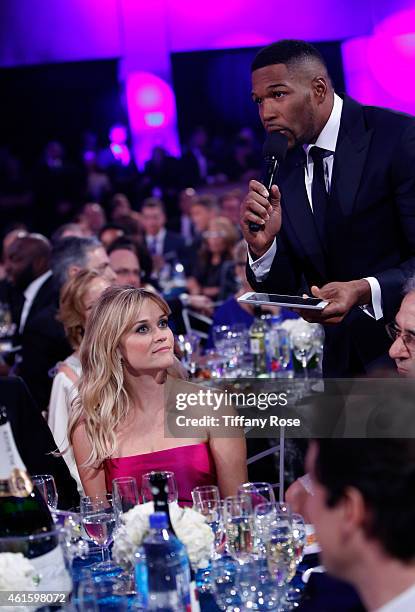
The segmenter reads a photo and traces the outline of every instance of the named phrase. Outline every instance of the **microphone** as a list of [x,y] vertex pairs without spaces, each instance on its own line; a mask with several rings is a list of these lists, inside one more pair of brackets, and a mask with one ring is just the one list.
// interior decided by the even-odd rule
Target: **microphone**
[[[268,134],[263,147],[263,152],[264,164],[263,175],[261,181],[270,194],[271,186],[272,186],[280,164],[285,158],[288,146],[288,138],[280,132],[272,132]],[[264,229],[264,226],[253,222],[249,222],[249,228],[251,232],[257,232]]]

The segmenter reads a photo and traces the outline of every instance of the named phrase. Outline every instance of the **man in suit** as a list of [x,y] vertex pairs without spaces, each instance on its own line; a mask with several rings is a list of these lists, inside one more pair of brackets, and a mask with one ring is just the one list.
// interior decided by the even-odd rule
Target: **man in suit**
[[17,377],[8,377],[0,379],[0,405],[6,407],[8,419],[11,426],[16,445],[29,474],[33,475],[40,474],[50,474],[54,477],[58,493],[58,507],[63,510],[79,505],[79,497],[76,485],[63,458],[52,454],[58,448],[46,421],[41,415],[34,402],[23,380]]
[[[325,376],[362,375],[386,362],[389,343],[384,327],[385,322],[392,320],[399,306],[403,284],[415,268],[415,118],[379,108],[364,107],[346,96],[342,98],[335,94],[323,59],[314,47],[302,41],[287,40],[270,45],[259,52],[252,65],[252,96],[258,105],[260,118],[267,132],[279,131],[288,138],[288,154],[270,194],[261,183],[252,180],[241,210],[241,226],[249,247],[248,276],[251,285],[258,291],[289,294],[306,292],[331,303],[318,314],[301,313],[306,319],[325,324],[326,336],[323,365]],[[249,222],[259,223],[263,229],[257,232],[250,231]]]
[[54,274],[48,278],[51,285],[50,292],[50,300],[46,302],[27,319],[22,335],[22,362],[19,368],[19,373],[25,381],[40,410],[45,411],[48,406],[53,378],[53,369],[57,363],[66,358],[72,351],[65,334],[63,326],[57,318],[59,297],[59,291],[66,281],[82,269],[94,269],[98,271],[110,282],[115,281],[115,275],[110,265],[108,256],[102,244],[95,238],[81,238],[72,236],[61,239],[54,246],[51,258],[51,267]]
[[165,263],[170,263],[174,264],[178,262],[182,263],[187,269],[188,265],[188,255],[184,239],[179,234],[166,230],[166,217],[163,202],[157,198],[147,198],[143,203],[141,208],[142,222],[144,226],[146,243],[153,260],[153,272],[158,274]]

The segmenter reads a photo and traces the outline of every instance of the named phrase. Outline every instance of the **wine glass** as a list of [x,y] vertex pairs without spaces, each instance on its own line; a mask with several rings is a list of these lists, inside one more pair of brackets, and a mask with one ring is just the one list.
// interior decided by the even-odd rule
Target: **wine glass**
[[253,555],[255,548],[254,519],[251,497],[247,495],[234,496],[226,497],[224,505],[224,518],[227,552],[240,563],[248,562]]
[[149,502],[154,500],[153,496],[152,485],[152,480],[155,475],[159,475],[166,479],[167,495],[167,503],[178,502],[178,492],[177,485],[174,473],[169,471],[153,471],[146,473],[142,476],[142,487],[141,494],[142,492],[143,503]]
[[305,522],[303,516],[297,513],[292,514],[293,535],[295,546],[295,552],[296,562],[298,566],[301,562],[304,555],[304,550],[306,543],[307,538],[306,531]]
[[199,513],[203,515],[214,533],[215,539],[214,543],[216,552],[222,543],[224,529],[223,524],[222,510],[219,490],[217,486],[212,485],[210,486],[202,486],[194,488],[192,492],[192,498],[194,503],[194,507]]
[[179,347],[182,352],[183,356],[182,360],[185,366],[193,376],[196,372],[197,366],[197,361],[199,356],[200,350],[200,345],[201,339],[196,333],[190,333],[186,335],[178,335],[178,341]]
[[82,497],[80,503],[80,512],[83,526],[88,536],[95,544],[101,548],[102,558],[103,562],[97,565],[95,569],[101,571],[109,570],[115,567],[109,559],[109,547],[112,542],[112,537],[115,525],[115,517],[113,508],[112,497],[110,494],[101,494],[103,495],[89,496]]
[[251,498],[252,506],[254,509],[257,505],[269,502],[275,503],[275,497],[272,485],[268,483],[264,482],[248,482],[243,484],[238,487],[238,494],[245,495],[249,495]]
[[49,474],[44,474],[40,475],[35,475],[31,477],[33,483],[38,489],[45,501],[49,508],[52,512],[57,509],[58,501],[58,494],[55,481],[53,476]]
[[118,524],[120,521],[121,515],[137,505],[139,502],[139,497],[136,479],[133,477],[119,477],[112,481],[113,504]]
[[304,379],[308,381],[308,372],[307,367],[308,363],[315,351],[315,344],[313,332],[310,328],[310,330],[301,329],[292,333],[291,338],[293,351],[296,358],[301,364],[304,372]]

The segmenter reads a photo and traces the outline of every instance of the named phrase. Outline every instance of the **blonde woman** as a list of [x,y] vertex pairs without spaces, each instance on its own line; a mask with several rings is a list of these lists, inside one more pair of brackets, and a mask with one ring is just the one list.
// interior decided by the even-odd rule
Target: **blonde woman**
[[169,470],[175,473],[178,485],[179,501],[191,504],[191,491],[195,486],[218,484],[223,496],[235,494],[239,484],[246,481],[246,450],[244,437],[227,439],[211,437],[208,429],[198,430],[193,438],[165,437],[165,415],[170,396],[178,389],[193,392],[200,390],[197,385],[173,378],[168,372],[174,363],[173,335],[168,325],[169,308],[164,300],[156,294],[141,289],[114,287],[105,291],[95,306],[88,322],[81,350],[82,375],[79,384],[79,394],[75,402],[69,425],[69,433],[83,486],[87,495],[100,494],[111,489],[112,479],[122,476],[134,476],[140,487],[142,474],[151,470]]
[[81,372],[81,365],[79,359],[79,350],[83,336],[86,322],[93,305],[104,290],[109,286],[109,282],[97,272],[92,270],[82,270],[65,284],[62,288],[60,298],[59,319],[63,323],[68,340],[74,351],[71,355],[57,366],[57,371],[52,387],[48,415],[48,423],[57,445],[78,485],[78,490],[82,493],[82,487],[73,454],[68,445],[67,433],[68,419],[71,403],[75,395],[76,384]]

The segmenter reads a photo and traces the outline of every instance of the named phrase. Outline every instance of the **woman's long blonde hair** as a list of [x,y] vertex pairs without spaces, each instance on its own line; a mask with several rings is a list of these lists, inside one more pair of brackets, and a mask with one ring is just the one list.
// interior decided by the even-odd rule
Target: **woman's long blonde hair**
[[83,420],[88,440],[91,445],[91,452],[84,465],[99,467],[104,460],[113,456],[116,450],[116,431],[128,414],[131,394],[125,382],[121,354],[119,347],[122,336],[133,329],[137,321],[142,304],[146,299],[156,303],[167,316],[171,312],[166,302],[159,295],[146,290],[129,287],[110,287],[104,291],[94,306],[87,323],[80,353],[82,372],[78,385],[78,395],[74,400],[68,426],[68,437],[71,443],[75,428]]

